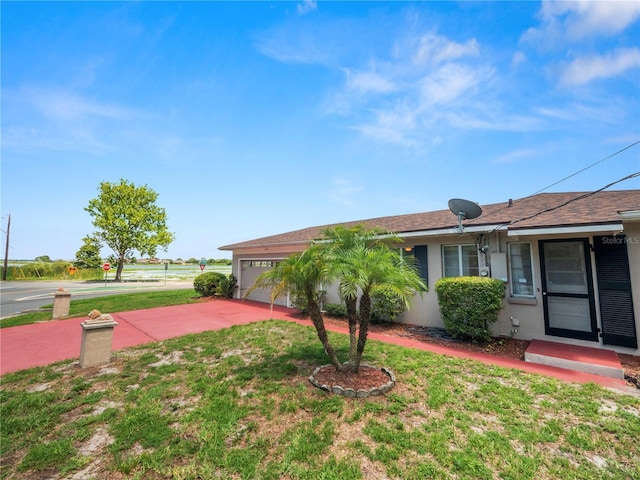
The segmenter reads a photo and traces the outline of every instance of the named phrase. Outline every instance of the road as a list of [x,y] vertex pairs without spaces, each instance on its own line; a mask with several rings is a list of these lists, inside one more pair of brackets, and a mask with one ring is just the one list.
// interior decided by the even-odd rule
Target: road
[[193,288],[193,280],[175,280],[164,282],[165,281],[145,282],[104,283],[100,282],[66,281],[0,281],[0,319],[36,310],[45,305],[53,303],[54,292],[61,287],[71,291],[71,300],[79,298],[90,298],[99,296],[110,295],[140,291],[155,291]]

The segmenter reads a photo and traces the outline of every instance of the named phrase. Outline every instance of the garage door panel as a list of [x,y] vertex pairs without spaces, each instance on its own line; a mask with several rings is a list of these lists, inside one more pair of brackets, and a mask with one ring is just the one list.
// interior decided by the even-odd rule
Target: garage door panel
[[[274,266],[276,262],[272,260],[243,260],[241,264],[241,285],[240,294],[243,299],[254,284],[257,277],[264,272],[270,270]],[[249,300],[257,301],[265,303],[271,303],[271,289],[265,288],[255,288],[246,298]],[[276,305],[287,306],[287,295],[282,295],[274,302]]]

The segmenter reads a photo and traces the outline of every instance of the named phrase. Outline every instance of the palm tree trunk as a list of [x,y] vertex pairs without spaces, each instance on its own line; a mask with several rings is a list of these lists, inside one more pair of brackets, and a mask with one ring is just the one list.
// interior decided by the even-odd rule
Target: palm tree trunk
[[351,363],[355,360],[357,344],[357,326],[358,322],[357,311],[357,297],[347,297],[345,301],[347,312],[349,331],[350,340],[349,359]]
[[364,350],[368,333],[368,327],[370,322],[371,310],[371,298],[368,292],[363,292],[363,293],[360,299],[359,326],[359,331],[358,340],[355,358],[351,363],[352,373],[358,373]]
[[332,363],[338,371],[342,371],[343,367],[336,354],[335,351],[329,341],[323,318],[318,303],[314,300],[310,300],[308,303],[309,314],[317,333],[318,337],[324,348]]

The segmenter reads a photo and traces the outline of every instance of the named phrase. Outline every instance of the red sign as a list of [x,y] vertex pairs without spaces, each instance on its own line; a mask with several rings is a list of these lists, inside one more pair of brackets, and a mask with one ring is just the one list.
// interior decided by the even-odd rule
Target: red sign
[[110,270],[111,266],[110,263],[104,263],[102,267],[104,271],[106,271]]
[[201,273],[203,271],[204,271],[206,265],[204,264],[200,264]]

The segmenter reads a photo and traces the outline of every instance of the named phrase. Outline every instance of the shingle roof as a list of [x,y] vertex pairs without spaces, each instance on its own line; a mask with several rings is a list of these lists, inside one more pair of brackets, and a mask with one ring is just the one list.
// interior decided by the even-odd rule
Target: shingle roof
[[[544,193],[511,201],[511,207],[508,202],[485,205],[481,216],[473,220],[467,220],[463,223],[468,226],[492,226],[503,225],[510,230],[572,226],[600,225],[620,223],[619,211],[640,210],[640,190],[621,190],[619,191],[604,191],[593,194],[586,192]],[[405,233],[446,229],[457,226],[457,218],[448,210],[435,211],[383,217],[311,227],[224,246],[219,250],[235,250],[245,248],[280,245],[304,244],[321,237],[324,230],[339,225],[346,227],[362,224],[369,228],[375,227],[401,234]]]

